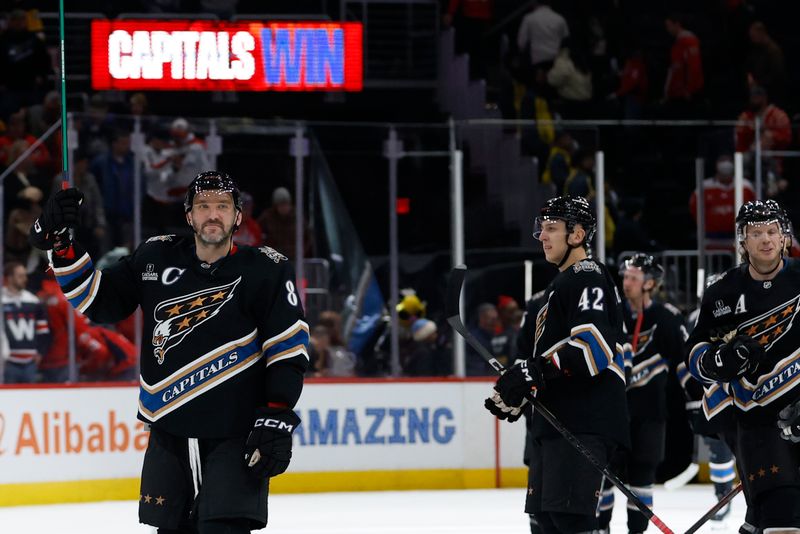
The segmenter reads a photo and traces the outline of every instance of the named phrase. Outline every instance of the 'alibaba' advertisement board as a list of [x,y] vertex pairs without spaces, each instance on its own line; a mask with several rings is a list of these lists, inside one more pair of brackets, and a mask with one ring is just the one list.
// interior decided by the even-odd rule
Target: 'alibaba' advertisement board
[[315,22],[232,22],[173,20],[93,20],[91,30],[92,52],[92,88],[98,90],[283,91],[360,91],[363,87],[363,50],[362,27],[361,23]]

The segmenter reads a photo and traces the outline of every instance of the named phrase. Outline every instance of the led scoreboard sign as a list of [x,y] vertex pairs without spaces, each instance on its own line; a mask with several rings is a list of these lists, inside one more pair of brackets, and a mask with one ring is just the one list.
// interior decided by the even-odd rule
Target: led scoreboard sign
[[277,22],[229,22],[174,20],[93,20],[91,30],[92,87],[96,90],[122,89],[126,90],[259,91],[308,91],[331,90],[360,91],[363,87],[363,51],[362,28],[361,23]]

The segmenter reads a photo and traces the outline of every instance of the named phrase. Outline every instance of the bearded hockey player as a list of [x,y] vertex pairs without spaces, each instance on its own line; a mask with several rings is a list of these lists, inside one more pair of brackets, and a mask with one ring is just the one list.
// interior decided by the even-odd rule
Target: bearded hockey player
[[712,416],[729,404],[735,409],[737,432],[736,456],[741,469],[740,475],[748,493],[748,518],[754,518],[754,527],[770,533],[800,531],[800,448],[775,427],[779,419],[786,423],[787,410],[800,394],[800,331],[792,327],[800,302],[800,264],[783,256],[788,237],[786,215],[775,201],[750,201],[742,206],[736,218],[737,238],[744,261],[707,289],[703,297],[697,325],[689,340],[690,351],[686,362],[689,372],[715,394],[704,397],[703,406],[706,416]]
[[[625,298],[622,308],[632,359],[627,395],[630,419],[631,451],[618,454],[615,463],[620,472],[624,473],[631,488],[647,506],[653,507],[653,486],[658,465],[664,459],[667,414],[666,395],[668,373],[682,360],[687,335],[679,309],[653,300],[653,295],[661,283],[664,269],[649,254],[637,253],[624,262],[620,271]],[[614,502],[613,486],[605,480],[600,506],[600,529],[608,529]],[[627,506],[629,532],[638,533],[647,530],[648,520],[633,504]]]
[[[517,420],[526,394],[533,392],[567,429],[573,433],[600,462],[607,462],[616,448],[629,446],[625,385],[625,375],[622,353],[622,320],[618,292],[605,266],[587,256],[587,247],[595,232],[595,219],[585,198],[564,196],[549,200],[536,220],[534,237],[541,241],[547,261],[557,266],[559,272],[547,290],[547,303],[540,308],[528,306],[527,316],[519,337],[517,358],[522,360],[498,379],[493,396],[486,400],[485,407],[500,419]],[[602,475],[534,410],[531,433],[529,484],[525,512],[534,515],[544,533],[576,533],[597,531],[598,527],[596,512]]]
[[294,284],[294,272],[284,256],[270,248],[237,247],[231,239],[242,218],[239,187],[224,173],[214,171],[198,174],[185,195],[186,221],[194,233],[188,239],[167,235],[147,239],[131,256],[100,272],[94,269],[92,260],[67,229],[77,224],[82,192],[71,187],[52,196],[30,232],[31,244],[48,252],[57,279],[70,304],[94,321],[107,324],[121,320],[141,305],[144,319],[138,418],[152,427],[142,473],[139,521],[158,527],[158,533],[241,534],[266,526],[268,479],[285,471],[290,461],[293,431],[301,421],[292,410],[300,395],[307,364],[308,329]]

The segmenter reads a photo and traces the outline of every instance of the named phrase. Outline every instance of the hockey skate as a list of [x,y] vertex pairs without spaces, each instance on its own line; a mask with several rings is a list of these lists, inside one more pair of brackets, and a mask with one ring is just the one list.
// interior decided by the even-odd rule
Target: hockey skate
[[722,508],[711,518],[710,523],[712,530],[724,530],[728,528],[727,521],[730,515],[731,509],[731,504],[729,503]]

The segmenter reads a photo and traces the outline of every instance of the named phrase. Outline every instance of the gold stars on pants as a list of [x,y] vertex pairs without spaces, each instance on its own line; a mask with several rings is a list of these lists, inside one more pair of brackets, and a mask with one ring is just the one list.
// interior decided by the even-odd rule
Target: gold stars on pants
[[[148,495],[140,495],[138,499],[146,504],[151,504],[154,499],[151,495],[147,494]],[[163,496],[155,497],[155,502],[154,504],[158,506],[163,506],[165,502],[166,498],[162,497]]]

